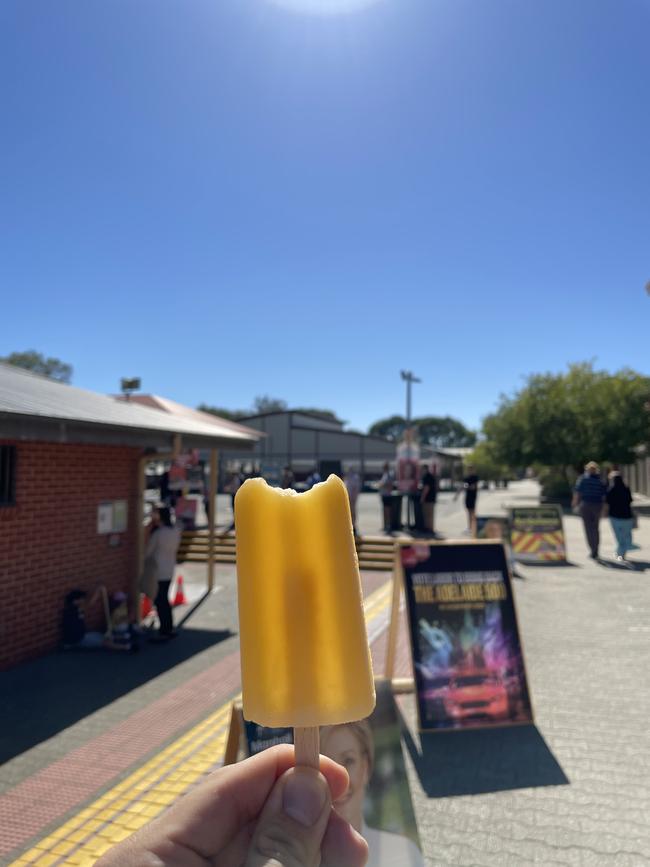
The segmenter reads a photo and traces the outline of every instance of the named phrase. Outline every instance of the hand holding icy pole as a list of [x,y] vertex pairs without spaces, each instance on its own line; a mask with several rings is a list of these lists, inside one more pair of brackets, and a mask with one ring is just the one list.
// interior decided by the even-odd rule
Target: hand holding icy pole
[[269,487],[263,479],[248,479],[236,495],[237,557],[243,700],[244,717],[270,727],[295,727],[296,764],[318,767],[318,727],[366,718],[374,709],[375,693],[362,602],[362,595],[347,493],[341,480],[333,475],[304,494]]

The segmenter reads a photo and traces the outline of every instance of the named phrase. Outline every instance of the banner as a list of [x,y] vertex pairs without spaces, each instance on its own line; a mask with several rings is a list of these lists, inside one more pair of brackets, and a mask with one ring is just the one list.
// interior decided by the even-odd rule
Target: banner
[[[350,778],[350,786],[343,798],[332,806],[367,840],[369,848],[369,865],[376,867],[424,867],[418,831],[402,752],[399,720],[390,682],[383,679],[376,679],[377,704],[373,714],[366,720],[324,727],[320,731],[320,751],[347,768]],[[277,743],[293,742],[292,729],[269,729],[243,720],[241,706],[236,705],[233,710],[226,763],[238,759],[236,744],[240,743],[239,758],[254,754]]]
[[567,560],[561,508],[555,505],[532,507],[516,507],[510,509],[510,537],[513,554],[516,559],[524,563],[535,563]]
[[503,545],[497,542],[482,542],[417,544],[401,547],[401,561],[407,602],[420,728],[424,730],[448,730],[532,722],[532,713],[508,567]]

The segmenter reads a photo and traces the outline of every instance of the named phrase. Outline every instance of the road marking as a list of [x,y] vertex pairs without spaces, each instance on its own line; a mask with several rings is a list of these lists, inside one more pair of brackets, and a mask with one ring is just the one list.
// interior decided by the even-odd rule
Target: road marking
[[[227,736],[232,702],[239,699],[240,694],[229,699],[215,711],[94,801],[14,861],[10,866],[37,865],[41,867],[58,867],[63,864],[72,867],[90,867],[105,852],[156,816],[209,773],[221,765]],[[364,610],[369,636],[384,630],[387,620],[386,613],[391,601],[392,581],[388,580],[364,601]]]

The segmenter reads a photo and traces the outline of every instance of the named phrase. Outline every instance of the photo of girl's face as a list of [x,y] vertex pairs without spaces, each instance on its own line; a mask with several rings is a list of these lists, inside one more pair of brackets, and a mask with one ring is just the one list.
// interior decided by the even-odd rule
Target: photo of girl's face
[[369,767],[367,757],[353,731],[342,724],[329,730],[321,746],[321,752],[346,768],[350,779],[350,784],[348,790],[334,805],[337,812],[351,824],[356,830],[360,830],[363,818],[363,806],[366,788],[369,778]]

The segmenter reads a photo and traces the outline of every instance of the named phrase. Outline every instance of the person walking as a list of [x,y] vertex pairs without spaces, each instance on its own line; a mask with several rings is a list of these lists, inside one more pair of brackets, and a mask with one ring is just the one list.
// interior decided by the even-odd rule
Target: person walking
[[425,464],[422,468],[422,477],[421,482],[422,486],[420,496],[425,531],[431,535],[435,535],[434,520],[434,513],[438,487],[437,466],[434,462],[430,469]]
[[395,477],[387,461],[383,466],[383,472],[379,482],[378,488],[382,503],[383,512],[384,532],[389,534],[392,530],[391,509],[393,492],[395,481]]
[[346,489],[348,494],[354,535],[358,536],[357,527],[357,515],[356,511],[357,501],[361,488],[361,479],[359,473],[353,468],[349,468],[345,474],[344,481]]
[[465,491],[465,507],[467,511],[468,519],[468,531],[471,537],[476,537],[476,504],[478,492],[479,476],[475,473],[473,465],[468,464],[466,468],[467,474],[463,480],[463,487],[457,491],[454,499],[457,499],[461,489]]
[[596,462],[590,461],[585,466],[584,474],[578,479],[574,491],[572,506],[578,510],[583,522],[586,539],[590,552],[589,556],[596,561],[599,557],[599,546],[600,540],[599,523],[607,490],[600,477],[600,468]]
[[154,511],[152,519],[152,531],[147,543],[145,554],[145,558],[151,558],[158,590],[155,600],[155,604],[160,624],[159,633],[155,640],[162,641],[175,636],[172,611],[169,599],[169,589],[173,579],[181,536],[181,529],[173,523],[171,509],[167,507],[160,507]]
[[606,500],[610,522],[617,542],[617,562],[626,563],[626,553],[633,548],[632,541],[633,515],[631,507],[632,495],[629,488],[618,471],[612,471],[609,475],[610,486],[606,494]]

